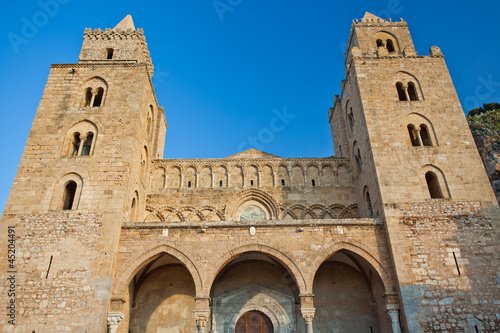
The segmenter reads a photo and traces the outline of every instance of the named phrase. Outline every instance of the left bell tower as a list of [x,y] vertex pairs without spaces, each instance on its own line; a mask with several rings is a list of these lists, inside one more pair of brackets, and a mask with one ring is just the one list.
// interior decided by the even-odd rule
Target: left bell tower
[[[132,18],[129,14],[113,29],[86,29],[78,64],[53,64],[22,157],[0,224],[1,235],[13,235],[11,243],[0,242],[2,254],[15,249],[12,258],[3,255],[0,264],[0,290],[15,289],[14,293],[2,292],[0,298],[1,304],[13,304],[12,315],[0,317],[0,331],[47,332],[106,332],[114,265],[122,222],[141,220],[149,178],[149,166],[153,159],[162,158],[165,134],[167,126],[163,109],[158,105],[152,83],[153,67],[143,31],[135,28]],[[15,319],[15,328],[8,322]]]

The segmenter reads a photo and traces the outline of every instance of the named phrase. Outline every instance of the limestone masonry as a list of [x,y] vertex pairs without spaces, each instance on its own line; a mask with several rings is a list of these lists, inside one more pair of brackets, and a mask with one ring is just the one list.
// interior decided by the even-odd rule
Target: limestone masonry
[[328,112],[336,156],[325,158],[282,158],[253,149],[220,159],[162,159],[167,124],[163,108],[158,105],[152,83],[153,66],[142,29],[136,29],[129,15],[113,29],[85,29],[83,44],[77,64],[53,64],[1,221],[1,270],[0,299],[3,311],[0,320],[1,332],[44,333],[63,332],[74,333],[299,332],[500,332],[499,206],[488,180],[440,49],[434,45],[426,56],[416,54],[406,21],[386,21],[366,12],[364,18],[353,22],[345,57],[345,74],[341,92]]

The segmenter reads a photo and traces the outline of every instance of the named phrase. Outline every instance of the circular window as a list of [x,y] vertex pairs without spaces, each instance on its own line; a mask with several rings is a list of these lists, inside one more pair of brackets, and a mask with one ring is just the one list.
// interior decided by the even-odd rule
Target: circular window
[[240,217],[240,221],[259,221],[266,220],[266,215],[264,211],[260,208],[256,206],[250,206],[246,208],[245,208],[241,214]]

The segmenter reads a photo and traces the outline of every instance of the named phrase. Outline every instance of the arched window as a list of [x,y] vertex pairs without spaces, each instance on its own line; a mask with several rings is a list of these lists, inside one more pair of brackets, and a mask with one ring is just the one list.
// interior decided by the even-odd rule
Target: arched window
[[103,98],[104,91],[105,90],[101,87],[97,89],[97,93],[94,98],[93,107],[97,107],[101,106]]
[[353,115],[352,108],[350,108],[348,116],[348,119],[351,132],[352,132],[354,124],[354,120]]
[[370,194],[367,190],[365,196],[365,201],[366,201],[368,217],[373,217],[373,211],[372,204],[370,196]]
[[91,105],[92,97],[92,90],[91,88],[87,88],[85,92],[85,106],[87,107]]
[[408,85],[408,94],[410,101],[418,101],[418,97],[416,88],[414,83],[413,82],[409,82]]
[[381,39],[377,39],[376,43],[377,45],[377,47],[383,47],[384,45],[383,41]]
[[134,196],[132,200],[131,205],[130,215],[131,219],[129,220],[133,221],[137,219],[137,211],[139,196],[137,191],[135,191],[134,194]]
[[404,83],[398,82],[397,81],[396,86],[399,99],[399,101],[407,101],[407,99],[405,91],[403,84]]
[[425,174],[425,177],[428,188],[431,198],[443,198],[443,196],[438,179],[435,173],[434,173],[430,171]]
[[395,52],[395,48],[392,40],[390,39],[389,39],[386,41],[387,49],[389,52]]
[[63,198],[63,210],[70,210],[73,208],[75,196],[76,195],[77,183],[73,181],[69,181],[65,186]]
[[358,168],[361,169],[362,167],[362,161],[359,147],[357,150],[357,152],[355,157],[357,164]]
[[429,134],[428,129],[426,125],[422,124],[420,127],[420,137],[423,145],[426,146],[432,146],[432,142]]
[[73,135],[73,143],[72,141],[73,149],[71,155],[74,156],[78,155],[78,154],[80,147],[81,142],[80,133],[76,132]]
[[93,137],[94,136],[93,133],[89,132],[90,133],[87,133],[86,139],[83,144],[81,154],[83,156],[89,156],[92,145]]
[[407,126],[411,142],[412,146],[420,146],[420,143],[418,139],[418,135],[416,130],[414,126],[410,124],[410,125]]

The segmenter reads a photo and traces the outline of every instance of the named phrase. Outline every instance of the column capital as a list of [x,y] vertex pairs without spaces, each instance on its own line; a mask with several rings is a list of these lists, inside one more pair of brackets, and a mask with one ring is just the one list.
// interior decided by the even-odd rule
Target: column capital
[[116,333],[119,325],[124,318],[124,314],[120,312],[109,312],[108,314],[107,321],[108,329],[108,333]]

